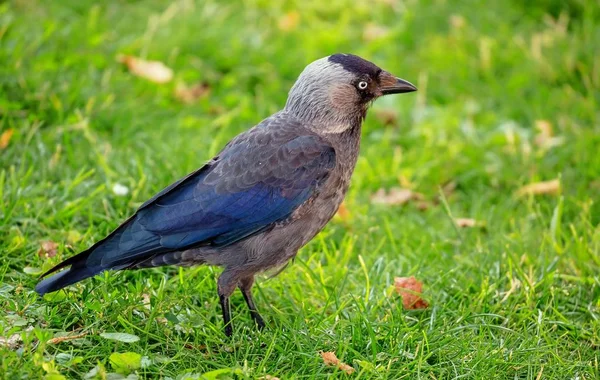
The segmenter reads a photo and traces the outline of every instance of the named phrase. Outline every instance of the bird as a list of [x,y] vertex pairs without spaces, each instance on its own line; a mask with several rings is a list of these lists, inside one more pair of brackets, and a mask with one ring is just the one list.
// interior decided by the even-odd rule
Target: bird
[[229,297],[239,287],[253,320],[259,329],[265,328],[265,323],[256,306],[251,291],[256,275],[267,270],[285,267],[298,251],[318,234],[333,217],[346,195],[359,153],[362,125],[370,105],[379,97],[416,91],[417,87],[357,55],[336,53],[314,61],[305,67],[290,90],[284,108],[234,138],[217,154],[197,170],[168,186],[140,206],[137,211],[107,236],[80,253],[65,260],[43,274],[35,289],[39,295],[53,292],[108,270],[129,270],[174,265],[180,266],[207,265],[223,267],[216,284],[226,337],[233,334]]

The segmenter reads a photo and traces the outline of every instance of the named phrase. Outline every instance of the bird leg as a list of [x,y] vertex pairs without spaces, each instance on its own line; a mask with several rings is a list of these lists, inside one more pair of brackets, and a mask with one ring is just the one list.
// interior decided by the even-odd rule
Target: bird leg
[[225,335],[229,337],[232,336],[233,331],[232,330],[231,320],[230,307],[229,296],[219,295],[220,303],[221,304],[222,312],[224,323],[224,331]]
[[254,281],[254,276],[250,276],[242,279],[239,283],[239,287],[247,304],[250,311],[251,316],[257,325],[261,331],[265,326],[265,322],[259,313],[254,302],[252,295],[251,289],[253,285]]
[[221,275],[218,280],[217,288],[220,302],[222,310],[223,319],[224,323],[224,331],[225,335],[229,337],[232,336],[233,330],[231,322],[230,302],[229,298],[235,289],[236,285],[236,282],[232,272],[224,271]]

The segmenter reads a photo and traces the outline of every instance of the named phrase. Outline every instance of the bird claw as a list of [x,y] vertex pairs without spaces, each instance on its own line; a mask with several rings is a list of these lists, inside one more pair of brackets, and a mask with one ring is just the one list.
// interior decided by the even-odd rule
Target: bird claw
[[229,323],[224,326],[224,333],[227,337],[231,337],[233,335],[233,331],[231,323]]
[[266,326],[264,319],[261,316],[258,312],[256,312],[251,314],[253,319],[255,322],[258,328],[258,329],[262,331]]

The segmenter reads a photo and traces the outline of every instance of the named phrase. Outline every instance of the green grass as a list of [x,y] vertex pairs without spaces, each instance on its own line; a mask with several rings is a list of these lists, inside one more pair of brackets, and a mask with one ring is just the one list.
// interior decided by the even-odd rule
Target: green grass
[[[22,341],[10,347],[0,346],[0,378],[81,378],[97,366],[105,371],[137,374],[141,378],[180,378],[222,369],[224,377],[255,378],[267,375],[283,378],[502,379],[590,379],[599,378],[600,314],[600,6],[597,1],[395,1],[355,2],[347,0],[303,1],[282,5],[263,0],[232,1],[117,1],[109,2],[20,0],[0,3],[0,131],[15,131],[7,147],[0,152],[0,337],[21,334]],[[198,167],[234,136],[282,107],[288,90],[306,63],[335,52],[353,52],[416,84],[420,92],[379,100],[365,122],[361,155],[346,203],[350,217],[334,220],[277,278],[260,277],[254,294],[269,328],[257,333],[239,293],[233,297],[236,333],[232,339],[224,338],[216,290],[217,268],[165,268],[100,276],[41,299],[33,292],[38,273],[103,237],[156,191]],[[456,190],[423,212],[414,203],[392,207],[373,204],[369,197],[380,188],[399,186],[399,178],[432,201],[445,183],[455,182]],[[175,81],[161,86],[133,76],[115,60],[120,53],[162,61],[175,71]],[[412,275],[423,281],[429,309],[406,312],[393,288],[394,277]],[[172,96],[177,83],[209,82],[211,95],[187,106]],[[514,194],[523,185],[557,178],[561,181],[561,194],[519,197]],[[127,351],[147,357],[144,368],[133,370],[111,365],[110,355]],[[358,371],[350,377],[322,364],[320,351],[332,351]],[[537,143],[536,121],[547,120],[560,144],[547,149]],[[455,229],[451,217],[470,217],[486,223],[486,228]],[[57,257],[46,259],[36,255],[41,241],[59,242]],[[107,331],[136,334],[138,342],[122,343],[99,336]],[[299,23],[284,32],[278,26],[284,15],[298,7]],[[65,334],[88,334],[83,338],[50,345],[47,340]],[[117,182],[131,190],[126,196],[116,196],[111,189]],[[376,113],[393,113],[393,125],[385,125]]]

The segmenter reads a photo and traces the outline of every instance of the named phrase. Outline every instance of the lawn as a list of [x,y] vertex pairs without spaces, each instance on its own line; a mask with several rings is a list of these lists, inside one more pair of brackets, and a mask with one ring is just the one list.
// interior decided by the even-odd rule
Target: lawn
[[[0,378],[202,378],[253,378],[496,379],[593,379],[600,378],[600,4],[593,0],[487,1],[300,1],[286,5],[264,0],[206,1],[17,1],[0,2],[0,338]],[[268,328],[257,332],[239,292],[232,297],[235,331],[231,339],[224,337],[216,287],[219,268],[165,268],[123,273],[107,273],[42,298],[32,291],[40,273],[105,236],[155,192],[202,165],[234,136],[283,107],[289,88],[307,63],[335,52],[357,53],[416,85],[419,92],[378,100],[364,123],[361,154],[344,209],[280,275],[258,277],[255,296]],[[162,62],[175,73],[171,82],[159,84],[133,74],[117,59],[124,54]],[[393,278],[411,276],[421,281],[428,309],[405,310]],[[323,363],[320,353],[330,351],[356,370],[350,375]],[[412,197],[394,200],[380,197],[396,187]],[[181,89],[201,83],[192,99],[182,99]],[[473,219],[474,226],[458,227],[458,218]],[[524,188],[541,182],[546,188]]]

